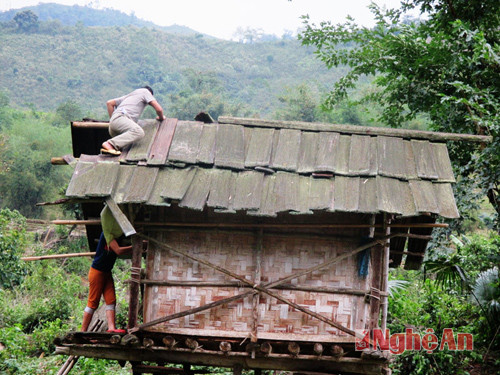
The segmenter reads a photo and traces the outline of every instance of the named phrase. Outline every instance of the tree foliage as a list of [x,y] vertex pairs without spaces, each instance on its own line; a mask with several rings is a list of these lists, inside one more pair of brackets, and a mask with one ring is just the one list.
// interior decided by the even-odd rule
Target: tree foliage
[[12,288],[22,281],[25,271],[20,257],[23,253],[23,248],[26,243],[25,224],[25,219],[16,211],[12,211],[8,209],[2,209],[0,212],[0,289],[5,288]]
[[[317,55],[329,67],[349,66],[350,70],[336,82],[324,105],[330,107],[347,97],[349,92],[364,75],[373,76],[377,91],[367,93],[361,100],[377,102],[382,105],[381,120],[395,128],[423,113],[428,115],[432,123],[432,129],[438,131],[493,135],[493,142],[487,145],[473,146],[461,143],[450,144],[450,153],[456,172],[462,177],[456,188],[463,190],[457,194],[465,198],[459,202],[465,211],[471,208],[475,197],[470,195],[478,189],[487,196],[497,214],[496,224],[499,225],[500,203],[500,117],[500,56],[499,31],[500,21],[500,2],[493,0],[453,0],[407,0],[402,3],[401,9],[384,10],[372,3],[370,7],[376,21],[375,28],[360,27],[351,17],[343,24],[334,25],[326,21],[317,26],[304,16],[305,29],[299,36],[303,44],[315,46]],[[426,13],[426,20],[410,20],[404,17],[404,12],[416,8]]]
[[22,32],[28,32],[26,33],[37,32],[39,24],[38,17],[33,11],[29,10],[24,10],[26,11],[19,12],[15,15],[13,19],[17,26],[17,29]]

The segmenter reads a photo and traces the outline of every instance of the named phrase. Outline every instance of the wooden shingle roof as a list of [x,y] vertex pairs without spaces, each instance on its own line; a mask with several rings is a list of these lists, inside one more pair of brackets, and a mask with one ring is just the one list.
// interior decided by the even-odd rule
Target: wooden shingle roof
[[156,206],[167,206],[174,202],[187,209],[200,210],[211,208],[223,212],[243,211],[250,215],[274,216],[281,212],[297,214],[311,214],[315,211],[370,213],[384,212],[406,217],[429,213],[455,219],[458,215],[451,184],[455,181],[445,143],[427,139],[413,138],[410,130],[393,136],[359,132],[336,131],[335,127],[323,128],[303,126],[284,126],[280,123],[256,124],[252,119],[235,121],[220,119],[218,123],[208,124],[170,119],[160,126],[152,120],[143,123],[146,136],[119,157],[81,154],[66,193],[68,197],[86,199],[111,196],[117,203],[137,203]]

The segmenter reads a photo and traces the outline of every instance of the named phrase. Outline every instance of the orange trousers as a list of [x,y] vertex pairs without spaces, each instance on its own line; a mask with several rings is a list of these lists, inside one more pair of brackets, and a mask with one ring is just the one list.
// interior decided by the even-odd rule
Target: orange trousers
[[91,267],[88,275],[89,283],[89,294],[88,299],[87,306],[95,310],[98,308],[101,297],[103,294],[106,305],[112,305],[116,304],[116,299],[114,283],[111,272],[103,272],[95,269]]

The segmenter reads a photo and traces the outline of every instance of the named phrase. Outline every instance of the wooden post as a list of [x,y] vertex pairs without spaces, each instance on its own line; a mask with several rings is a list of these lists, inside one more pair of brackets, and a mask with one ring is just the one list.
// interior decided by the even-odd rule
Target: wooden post
[[137,326],[138,316],[139,299],[140,277],[141,273],[142,253],[142,240],[136,236],[132,236],[132,254],[131,277],[131,281],[129,289],[129,302],[128,325],[129,329]]
[[[382,252],[380,246],[376,244],[371,250],[371,281],[370,304],[370,313],[369,330],[372,331],[373,329],[378,327],[378,322],[380,311],[380,297],[379,293],[381,285],[382,257]],[[375,215],[372,215],[371,221],[370,236],[374,236],[375,220]]]
[[[262,257],[263,237],[263,231],[261,228],[257,233],[257,239],[256,248],[254,254],[254,262],[255,266],[254,279],[254,285],[260,285],[261,281],[261,261]],[[257,342],[257,333],[259,321],[259,314],[258,309],[260,297],[261,293],[253,294],[252,307],[252,312],[253,318],[252,323],[251,342]]]
[[[385,244],[383,249],[383,270],[381,284],[381,291],[384,293],[381,296],[382,303],[382,307],[381,328],[384,334],[386,330],[388,307],[388,275],[389,271],[390,251],[390,239],[388,239]],[[388,215],[384,213],[384,225],[386,225],[385,231],[385,235],[390,235],[391,229],[389,226],[391,219],[386,217]]]

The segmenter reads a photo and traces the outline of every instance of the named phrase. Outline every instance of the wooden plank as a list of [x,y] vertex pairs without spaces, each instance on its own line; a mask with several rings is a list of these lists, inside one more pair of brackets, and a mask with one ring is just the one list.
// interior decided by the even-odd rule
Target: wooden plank
[[116,182],[120,167],[119,163],[104,162],[95,164],[93,172],[88,178],[86,196],[91,197],[104,197],[109,196],[112,194],[114,186]]
[[379,136],[377,139],[378,172],[379,176],[393,177],[403,179],[407,179],[406,170],[406,166],[404,162],[406,153],[403,139],[391,137]]
[[126,157],[126,162],[135,162],[149,159],[148,158],[148,155],[158,129],[159,124],[155,121],[156,122],[146,122],[142,127],[145,133],[144,137],[139,140],[135,142],[131,145]]
[[404,161],[406,169],[405,175],[407,180],[416,179],[418,178],[414,155],[412,146],[411,145],[411,141],[404,140],[403,142],[404,146],[405,153],[405,157]]
[[244,165],[248,168],[259,166],[266,167],[270,165],[272,149],[274,135],[275,129],[267,129],[255,128],[251,130],[249,143]]
[[434,149],[428,141],[422,141],[412,140],[411,143],[415,159],[416,166],[417,172],[417,177],[425,179],[437,179],[438,176],[434,162],[435,158],[434,153]]
[[376,176],[378,168],[377,161],[377,147],[376,138],[368,136],[352,135],[351,138],[349,158],[349,175]]
[[129,286],[129,300],[128,323],[128,327],[129,329],[137,326],[138,318],[139,302],[140,292],[140,284],[139,284],[141,272],[142,254],[143,241],[135,235],[132,239],[132,276],[136,282],[131,282]]
[[276,151],[273,156],[270,167],[277,170],[296,171],[297,169],[298,158],[300,146],[301,132],[298,130],[283,129],[279,131],[278,142]]
[[276,172],[276,177],[274,189],[274,193],[276,198],[276,204],[275,208],[276,212],[294,211],[298,213],[301,208],[299,202],[299,175],[285,172]]
[[431,148],[433,149],[434,163],[438,177],[438,182],[456,182],[450,160],[446,144],[442,143],[432,143]]
[[186,121],[179,121],[177,124],[168,155],[167,160],[174,162],[181,162],[191,164],[196,164],[199,149],[199,145],[203,127],[202,123]]
[[207,206],[210,207],[226,209],[232,209],[235,192],[236,179],[237,173],[231,171],[226,169],[213,169],[212,174],[213,174],[210,185],[210,191],[207,202]]
[[169,178],[168,180],[169,174],[169,168],[159,168],[158,174],[155,180],[151,193],[147,202],[147,205],[160,206],[171,206],[161,195],[166,185],[170,183]]
[[340,133],[327,133],[321,135],[318,140],[318,145],[315,169],[315,171],[322,172],[326,171],[331,172],[336,172],[336,167],[337,161],[336,159],[338,150],[337,150],[339,142],[340,137]]
[[112,196],[113,200],[118,204],[123,203],[123,199],[128,190],[129,184],[131,180],[136,167],[132,165],[120,165],[117,179]]
[[258,210],[261,202],[263,185],[264,174],[256,171],[246,171],[237,173],[235,181],[235,194],[233,204],[233,209],[238,210]]
[[336,176],[335,179],[334,204],[333,209],[334,211],[357,212],[359,207],[360,185],[360,177],[350,177]]
[[309,203],[310,191],[311,181],[311,177],[305,176],[299,176],[299,180],[298,195],[296,212],[302,214],[310,214],[314,213],[310,210]]
[[364,213],[378,213],[377,189],[376,178],[372,177],[364,177],[360,179],[359,198],[358,211]]
[[434,194],[439,208],[439,215],[448,218],[458,218],[460,217],[455,201],[452,187],[450,183],[434,183],[433,186],[434,190]]
[[168,182],[164,187],[160,195],[163,198],[173,200],[181,200],[184,196],[194,177],[196,173],[197,168],[193,167],[179,169],[177,168],[168,168],[166,171],[167,175],[165,178]]
[[167,156],[169,152],[178,121],[174,118],[169,118],[163,121],[162,121],[157,132],[149,153],[148,164],[153,165],[162,165],[166,164]]
[[399,190],[400,186],[397,179],[378,176],[376,177],[377,193],[377,201],[378,211],[386,212],[389,213],[402,214],[401,205],[395,200],[400,194]]
[[333,201],[334,183],[334,179],[311,178],[310,185],[309,209],[314,210],[325,210],[334,207]]
[[439,209],[438,204],[436,200],[435,192],[433,187],[433,183],[429,181],[417,180],[411,180],[409,184],[415,203],[416,211],[420,213],[439,213]]
[[136,232],[133,226],[126,216],[119,207],[114,200],[109,196],[106,200],[107,206],[110,210],[117,223],[118,223],[124,234],[127,237],[136,233]]
[[179,206],[201,211],[204,207],[207,200],[210,189],[210,183],[212,174],[210,169],[197,168],[196,173],[189,186],[184,196],[180,202]]
[[214,163],[215,153],[215,147],[217,128],[217,124],[204,124],[202,130],[197,158],[196,158],[198,163],[211,165]]
[[272,175],[265,175],[263,182],[261,202],[260,206],[258,210],[253,212],[248,212],[249,214],[259,216],[276,216],[276,197],[274,193],[274,188],[276,177],[275,173]]
[[89,181],[89,177],[93,172],[94,167],[94,163],[91,163],[79,161],[76,166],[66,192],[66,196],[69,197],[82,198],[86,196],[86,192]]
[[349,165],[350,148],[351,136],[345,135],[341,135],[339,139],[338,146],[335,151],[335,165],[334,169],[336,174],[345,175],[349,175],[349,168],[348,163]]
[[315,172],[316,161],[318,149],[318,143],[320,134],[316,132],[307,132],[303,131],[301,134],[300,146],[298,163],[297,168],[297,173],[310,173]]
[[215,165],[219,167],[224,167],[236,169],[244,169],[245,153],[244,130],[242,126],[224,125],[219,124],[217,129],[216,140]]
[[155,182],[158,174],[159,169],[158,167],[154,167],[136,166],[128,186],[128,191],[124,194],[123,201],[125,203],[143,203],[149,200]]
[[399,180],[397,181],[399,193],[397,197],[395,197],[395,202],[399,204],[399,209],[402,213],[402,216],[407,217],[413,216],[418,214],[417,210],[416,210],[414,198],[408,182]]
[[459,141],[483,143],[490,143],[494,140],[492,136],[486,136],[466,134],[449,133],[390,128],[382,127],[370,127],[344,124],[316,123],[293,121],[278,121],[249,118],[243,118],[220,116],[218,120],[220,124],[229,124],[281,129],[292,129],[327,132],[335,132],[345,134],[375,135],[405,138],[410,139],[426,139],[436,141]]

